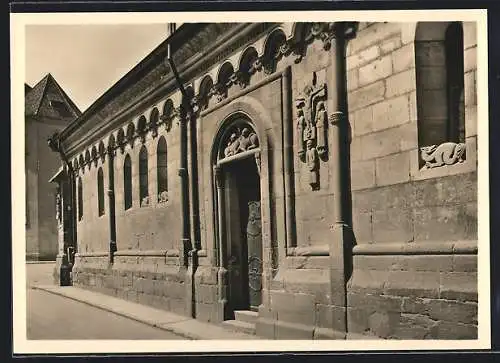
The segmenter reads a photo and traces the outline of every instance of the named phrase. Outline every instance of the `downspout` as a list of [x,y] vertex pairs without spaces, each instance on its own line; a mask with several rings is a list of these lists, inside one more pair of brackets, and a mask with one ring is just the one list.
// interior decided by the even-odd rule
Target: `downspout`
[[108,146],[108,171],[109,175],[108,186],[109,209],[110,213],[109,220],[110,235],[109,250],[109,263],[112,264],[114,263],[114,254],[117,250],[116,238],[115,205],[114,177],[114,150],[112,146]]
[[329,118],[329,122],[332,130],[332,151],[331,155],[333,171],[332,176],[333,182],[334,222],[332,227],[333,237],[330,247],[331,273],[331,281],[333,292],[342,286],[342,291],[337,292],[332,302],[344,309],[344,320],[340,326],[334,328],[345,333],[346,337],[348,332],[347,305],[347,284],[351,271],[351,253],[354,242],[354,237],[351,226],[350,207],[350,192],[349,179],[350,175],[349,154],[349,142],[348,121],[346,115],[347,104],[346,81],[346,62],[345,53],[346,37],[354,32],[352,26],[345,22],[336,22],[335,27],[335,35],[332,59],[332,82],[334,86],[334,92],[332,92],[332,104],[334,109]]
[[[58,133],[56,131],[47,141],[48,145],[51,150],[58,153],[68,171],[68,179],[70,194],[71,226],[70,225],[71,235],[71,247],[73,247],[73,253],[76,252],[77,231],[76,228],[76,198],[75,187],[74,170],[65,153],[61,144]],[[63,248],[63,256],[60,271],[60,282],[61,286],[67,285],[71,285],[71,280],[70,275],[73,265],[72,256],[69,256],[68,251]]]
[[[192,98],[186,91],[181,80],[172,57],[171,44],[167,43],[167,59],[174,75],[177,86],[181,93],[183,100],[181,104],[179,119],[180,127],[180,164],[179,175],[181,179],[181,218],[182,228],[181,239],[182,255],[180,258],[181,265],[188,268],[186,272],[188,282],[186,288],[186,293],[188,296],[186,303],[186,311],[188,315],[194,318],[196,317],[195,280],[195,274],[198,263],[197,247],[191,244],[190,237],[190,222],[188,164],[188,147],[187,128],[188,118],[192,131],[196,115],[191,102]],[[197,150],[193,150],[193,133],[191,130],[191,162],[198,160],[193,156]],[[175,24],[169,23],[171,33],[175,32]],[[193,212],[197,217],[196,209],[193,208]],[[192,182],[192,188],[198,183]],[[191,177],[194,177],[194,173],[191,173]],[[196,222],[195,218],[192,222]],[[196,168],[195,163],[193,167]]]
[[[187,122],[186,118],[192,116],[192,110],[190,107],[189,97],[183,85],[172,57],[170,42],[167,46],[167,59],[176,81],[178,89],[179,89],[183,97],[183,101],[181,104],[179,119],[180,127],[180,163],[179,174],[181,181],[181,222],[182,228],[181,237],[183,256],[180,256],[182,265],[187,266],[187,252],[190,247],[189,210],[188,180],[187,161]],[[175,32],[175,27],[173,29]]]

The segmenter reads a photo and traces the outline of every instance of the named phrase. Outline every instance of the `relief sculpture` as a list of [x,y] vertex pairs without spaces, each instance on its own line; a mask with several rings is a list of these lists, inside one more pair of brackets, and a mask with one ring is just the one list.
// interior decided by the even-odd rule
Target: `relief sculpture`
[[248,127],[243,127],[240,132],[240,128],[234,128],[231,133],[224,150],[224,157],[232,156],[244,151],[251,150],[257,148],[259,144],[258,138],[255,132]]
[[317,74],[313,73],[312,82],[305,87],[302,95],[296,99],[297,131],[297,140],[298,144],[297,149],[298,156],[300,160],[306,163],[309,173],[309,183],[314,191],[320,188],[319,183],[320,160],[325,160],[328,153],[326,135],[327,119],[328,119],[325,105],[326,97],[326,84],[317,85]]
[[431,168],[440,167],[446,165],[452,165],[456,163],[460,163],[464,161],[464,156],[466,149],[465,143],[446,142],[439,145],[434,145],[422,147],[420,148],[422,160],[425,162],[425,168]]

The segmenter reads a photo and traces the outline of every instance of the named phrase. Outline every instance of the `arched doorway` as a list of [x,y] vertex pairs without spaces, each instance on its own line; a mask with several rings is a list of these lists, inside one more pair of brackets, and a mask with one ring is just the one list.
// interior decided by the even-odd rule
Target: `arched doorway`
[[213,161],[216,170],[217,186],[216,193],[218,242],[219,248],[219,265],[227,271],[227,286],[226,290],[227,308],[226,319],[232,318],[235,310],[251,310],[256,311],[261,303],[262,283],[262,234],[261,211],[260,148],[259,138],[251,121],[245,115],[238,115],[227,122],[218,139],[215,157]]

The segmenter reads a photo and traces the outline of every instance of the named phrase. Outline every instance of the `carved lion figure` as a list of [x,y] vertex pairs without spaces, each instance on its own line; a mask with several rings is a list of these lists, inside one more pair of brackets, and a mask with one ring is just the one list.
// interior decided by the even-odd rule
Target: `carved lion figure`
[[432,168],[439,167],[445,165],[450,165],[454,164],[458,162],[463,162],[463,157],[465,153],[466,149],[465,144],[463,143],[445,142],[445,143],[438,145],[425,146],[420,148],[422,161],[425,161],[425,168]]

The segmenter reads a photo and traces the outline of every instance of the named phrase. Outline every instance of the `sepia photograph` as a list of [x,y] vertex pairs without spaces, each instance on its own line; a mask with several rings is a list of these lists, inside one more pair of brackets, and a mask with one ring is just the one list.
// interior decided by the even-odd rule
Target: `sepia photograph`
[[223,13],[11,14],[12,104],[13,225],[14,349],[26,353],[81,352],[136,352],[345,350],[490,348],[487,36],[486,11],[433,11],[394,11]]

